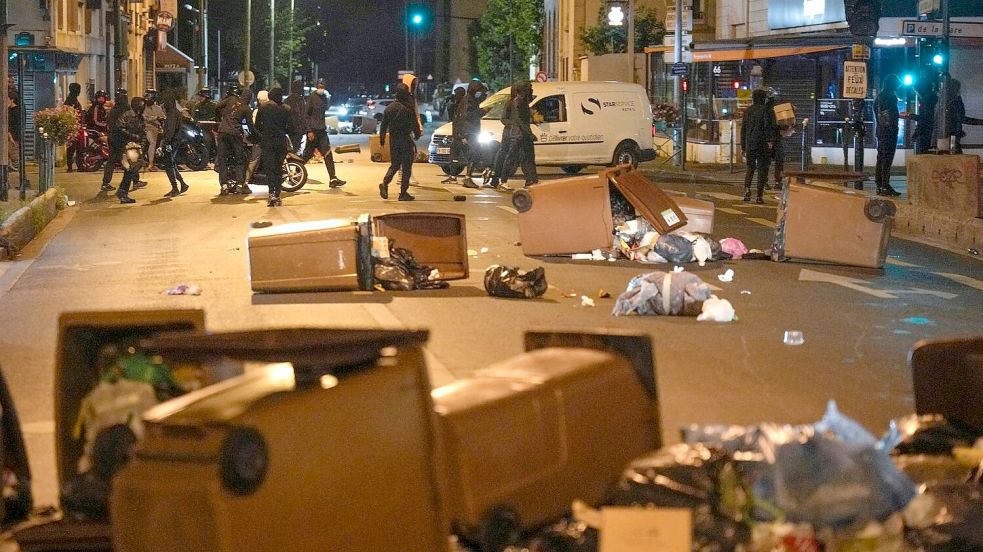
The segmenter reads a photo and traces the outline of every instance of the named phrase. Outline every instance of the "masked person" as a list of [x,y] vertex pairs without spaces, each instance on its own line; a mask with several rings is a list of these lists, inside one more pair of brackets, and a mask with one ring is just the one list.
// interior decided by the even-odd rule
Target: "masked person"
[[[67,160],[67,172],[73,172],[73,165],[77,166],[80,172],[82,169],[82,164],[85,152],[85,136],[84,129],[80,128],[79,133],[68,142],[66,154]],[[74,108],[80,124],[84,125],[84,116],[82,107],[78,98],[81,92],[81,84],[72,82],[69,86],[69,93],[65,100],[63,105]]]
[[514,93],[507,108],[503,121],[505,125],[502,148],[500,152],[501,159],[497,168],[496,175],[492,180],[492,186],[506,190],[510,189],[507,184],[499,184],[496,178],[501,177],[503,181],[514,167],[521,167],[526,187],[538,183],[538,177],[535,162],[534,143],[536,139],[531,128],[532,116],[529,104],[532,99],[532,84],[527,81],[520,81],[513,86]]
[[109,146],[110,154],[104,165],[101,191],[111,191],[115,189],[111,184],[116,164],[120,163],[124,152],[124,147],[128,140],[127,133],[120,127],[120,119],[129,109],[128,95],[126,89],[116,89],[115,102],[106,119],[106,125],[109,138]]
[[327,93],[323,80],[318,80],[316,91],[307,98],[306,113],[307,141],[303,156],[305,163],[313,157],[315,149],[321,152],[329,177],[329,187],[334,188],[344,186],[347,182],[337,177],[332,153],[327,133],[325,119],[325,112],[327,108]]
[[752,94],[752,104],[745,113],[742,123],[741,138],[742,154],[746,157],[747,167],[745,178],[745,191],[743,200],[747,202],[751,201],[751,184],[756,171],[758,173],[755,203],[764,204],[763,193],[768,175],[769,163],[773,148],[778,135],[778,130],[773,111],[767,107],[767,91],[757,88]]
[[248,187],[244,180],[245,175],[247,154],[244,141],[243,122],[251,126],[249,119],[249,107],[241,97],[242,89],[234,84],[229,90],[227,97],[220,101],[216,107],[216,116],[218,120],[217,135],[217,148],[215,168],[219,175],[220,187],[220,195],[242,191],[248,192]]
[[288,151],[288,132],[290,128],[290,110],[282,105],[282,88],[274,87],[269,92],[269,102],[261,105],[258,111],[255,123],[262,151],[262,166],[267,179],[269,190],[268,207],[276,207],[281,205],[280,195],[283,178],[283,164]]
[[[782,129],[778,128],[775,134],[775,140],[771,152],[771,160],[774,164],[774,188],[780,190],[782,187],[783,172],[785,156],[785,151],[783,143]],[[774,109],[777,104],[777,93],[772,89],[768,89],[768,97],[767,106],[770,116],[776,117]],[[770,189],[766,178],[766,183],[765,188]]]
[[481,127],[481,119],[483,112],[479,106],[485,87],[480,82],[472,81],[468,87],[466,95],[458,100],[455,104],[453,131],[454,138],[459,150],[457,157],[465,166],[465,177],[462,183],[463,187],[475,189],[480,188],[471,178],[477,160],[480,156],[480,152],[477,148]]
[[213,101],[211,89],[206,87],[199,90],[198,94],[198,98],[191,111],[192,117],[197,121],[216,121],[216,114],[217,104]]
[[93,100],[85,114],[85,123],[88,128],[104,133],[108,133],[108,111],[105,106],[108,99],[108,94],[101,90],[96,92]]
[[306,129],[306,100],[303,93],[304,87],[302,81],[297,80],[290,83],[290,94],[284,99],[283,104],[289,111],[289,117],[290,125],[289,129],[290,149],[295,152],[300,148]]
[[[254,132],[245,136],[248,152],[248,158],[245,176],[242,187],[248,189],[248,185],[252,180],[253,175],[259,166],[262,158],[262,149],[258,134]],[[251,112],[251,120],[254,128],[256,123],[259,110],[262,106],[270,102],[268,91],[262,90],[257,93],[257,108]]]
[[183,117],[179,104],[184,89],[176,88],[166,90],[161,99],[161,103],[165,116],[161,138],[161,148],[162,162],[171,187],[170,191],[166,193],[164,197],[173,197],[186,193],[189,188],[179,171],[177,160],[177,154],[186,144],[187,137],[180,131]]
[[882,87],[875,101],[874,108],[876,127],[877,151],[875,177],[876,191],[878,195],[889,196],[896,196],[901,195],[890,184],[891,169],[896,152],[899,129],[899,116],[897,90],[900,85],[899,79],[894,75],[889,75],[884,79]]
[[918,113],[912,117],[916,123],[916,127],[912,135],[914,142],[914,154],[926,154],[931,147],[935,131],[936,108],[939,99],[935,89],[934,79],[926,74],[924,78],[920,78],[916,90],[918,101]]
[[166,116],[164,110],[158,103],[158,92],[154,89],[147,89],[144,95],[145,105],[143,114],[146,128],[148,170],[153,171],[157,170],[155,163],[155,157],[158,145],[158,140],[163,130],[162,124]]
[[[140,97],[135,97],[131,101],[128,109],[116,120],[118,138],[122,141],[124,150],[128,144],[141,144],[146,134],[145,121],[143,115],[145,101]],[[128,196],[131,185],[139,181],[139,172],[142,166],[142,161],[139,157],[139,146],[135,146],[137,150],[133,155],[134,159],[128,157],[125,161],[120,159],[124,166],[124,174],[116,195],[122,204],[131,204],[136,202]]]
[[402,82],[396,86],[395,100],[385,109],[380,129],[380,145],[384,146],[388,136],[390,144],[391,164],[379,188],[380,196],[384,199],[388,199],[388,187],[397,172],[401,172],[399,201],[411,201],[416,198],[408,193],[413,163],[416,154],[415,139],[419,139],[421,134],[414,108],[410,105],[413,100],[406,86]]

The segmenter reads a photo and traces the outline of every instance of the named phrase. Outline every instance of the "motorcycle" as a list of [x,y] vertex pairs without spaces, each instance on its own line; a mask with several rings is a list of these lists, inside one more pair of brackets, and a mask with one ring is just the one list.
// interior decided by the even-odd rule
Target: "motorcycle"
[[82,136],[84,146],[81,164],[81,170],[86,171],[98,171],[110,157],[108,137],[106,133],[94,128],[86,128],[82,131],[83,137]]
[[[287,153],[283,166],[283,177],[282,190],[286,192],[295,192],[301,189],[306,183],[308,179],[308,173],[305,164],[304,159],[295,153],[291,151]],[[249,183],[259,185],[267,185],[265,172],[263,170],[261,161],[253,173]]]
[[210,149],[203,130],[197,123],[189,119],[184,119],[178,132],[182,134],[184,138],[184,142],[177,154],[177,162],[192,171],[199,171],[207,169],[211,158]]

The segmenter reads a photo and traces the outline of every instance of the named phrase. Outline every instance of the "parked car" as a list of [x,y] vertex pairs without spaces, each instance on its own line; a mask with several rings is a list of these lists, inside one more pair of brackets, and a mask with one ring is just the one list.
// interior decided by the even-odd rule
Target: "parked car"
[[337,113],[340,121],[347,121],[357,114],[360,110],[364,108],[370,99],[366,96],[356,96],[348,99],[345,103],[338,107]]
[[[656,158],[652,135],[652,111],[644,87],[635,84],[611,82],[533,82],[533,99],[530,105],[533,112],[533,131],[536,135],[535,154],[538,165],[563,167],[566,172],[574,175],[587,165],[633,165]],[[487,111],[482,120],[479,141],[482,158],[491,159],[499,147],[504,127],[501,121],[511,90],[506,87],[482,102],[481,107]],[[439,165],[446,174],[458,175],[464,168],[451,157],[452,125],[447,123],[434,131],[429,148],[429,162]]]
[[356,116],[372,118],[377,121],[381,121],[385,110],[396,99],[392,98],[380,98],[378,99],[369,99],[365,105],[358,110]]

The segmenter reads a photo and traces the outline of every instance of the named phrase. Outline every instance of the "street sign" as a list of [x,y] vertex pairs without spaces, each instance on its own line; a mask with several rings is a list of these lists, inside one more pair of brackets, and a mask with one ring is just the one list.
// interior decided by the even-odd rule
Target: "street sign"
[[241,70],[238,74],[238,81],[241,86],[248,87],[252,85],[255,81],[255,74],[251,71],[247,71],[243,72]]
[[852,50],[851,57],[855,60],[869,60],[871,57],[871,51],[869,47],[863,44],[852,44]]
[[[942,21],[931,21],[903,20],[901,24],[901,36],[915,36],[938,37],[943,36],[943,29],[944,25]],[[969,22],[950,22],[950,37],[957,38],[983,38],[983,23]]]
[[671,75],[676,76],[686,76],[688,73],[688,68],[687,64],[683,63],[674,63],[671,67]]
[[846,61],[844,64],[844,90],[843,94],[844,98],[863,99],[867,96],[867,66],[865,62],[856,62]]
[[541,70],[536,73],[536,77],[535,78],[536,82],[547,82],[548,78],[548,76],[546,72]]
[[940,0],[919,0],[918,5],[918,14],[927,14],[940,9]]
[[[665,23],[665,30],[671,33],[675,33],[676,17],[676,10],[674,6],[667,8],[667,13]],[[683,11],[683,31],[691,31],[693,28],[693,12],[691,6],[684,6]]]
[[157,17],[156,21],[156,25],[158,30],[166,33],[172,29],[173,23],[174,18],[172,14],[167,12],[160,12]]

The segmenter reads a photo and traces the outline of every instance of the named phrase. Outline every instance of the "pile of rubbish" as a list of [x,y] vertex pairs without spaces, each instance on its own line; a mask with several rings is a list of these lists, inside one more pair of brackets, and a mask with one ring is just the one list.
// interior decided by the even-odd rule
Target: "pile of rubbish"
[[[630,281],[626,290],[617,298],[612,314],[616,316],[651,315],[695,316],[701,321],[729,322],[736,319],[735,310],[729,301],[713,295],[710,287],[697,275],[686,272],[680,267],[671,272],[656,271],[637,276]],[[730,281],[734,274],[730,270],[719,278],[723,281]]]
[[511,266],[492,265],[486,270],[484,278],[484,288],[489,295],[506,298],[530,299],[542,296],[548,289],[544,268],[540,267],[527,271]]
[[420,264],[409,249],[395,247],[395,240],[381,238],[386,247],[381,248],[373,247],[373,257],[374,275],[376,286],[388,291],[406,291],[428,289],[444,289],[449,287],[449,283],[441,279],[441,275],[438,269]]
[[840,413],[832,400],[823,418],[817,423],[801,426],[766,424],[755,426],[690,426],[683,430],[684,443],[664,448],[632,461],[599,510],[575,501],[568,517],[526,539],[524,549],[541,552],[596,552],[603,537],[605,510],[621,508],[644,510],[681,507],[691,511],[692,551],[801,552],[955,552],[983,550],[983,431],[948,422],[939,416],[911,416],[895,421],[879,441],[855,421]]
[[709,235],[679,230],[662,235],[642,217],[623,222],[616,227],[611,254],[614,258],[620,258],[642,263],[684,263],[697,262],[703,267],[707,261],[734,260],[745,258],[767,258],[765,252],[757,250],[749,250],[741,240],[729,237],[718,240]]

